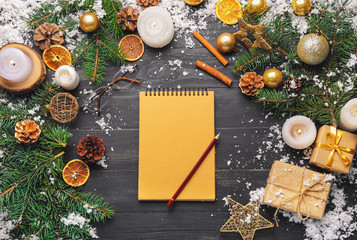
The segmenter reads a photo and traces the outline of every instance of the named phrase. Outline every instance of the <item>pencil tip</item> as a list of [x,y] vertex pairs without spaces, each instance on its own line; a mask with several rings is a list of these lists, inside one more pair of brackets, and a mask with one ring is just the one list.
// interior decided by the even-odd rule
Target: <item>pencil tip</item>
[[220,134],[219,132],[215,137],[217,140],[219,138]]

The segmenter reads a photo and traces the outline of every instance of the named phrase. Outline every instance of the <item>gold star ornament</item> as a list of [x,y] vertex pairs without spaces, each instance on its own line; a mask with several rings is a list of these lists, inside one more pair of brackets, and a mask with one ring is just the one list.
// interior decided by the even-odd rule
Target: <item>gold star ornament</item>
[[259,214],[259,203],[255,202],[250,202],[244,206],[228,197],[228,203],[231,216],[228,221],[224,224],[220,230],[222,232],[239,232],[244,240],[252,240],[254,236],[256,230],[275,227],[274,225],[266,219]]

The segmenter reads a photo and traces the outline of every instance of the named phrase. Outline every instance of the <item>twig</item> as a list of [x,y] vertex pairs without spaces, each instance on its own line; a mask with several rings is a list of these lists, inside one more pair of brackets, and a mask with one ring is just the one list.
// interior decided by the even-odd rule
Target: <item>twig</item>
[[94,71],[92,77],[91,81],[92,80],[94,82],[96,81],[97,75],[96,77],[98,63],[99,53],[99,43],[98,45],[99,41],[97,36],[96,47],[96,55],[95,62]]
[[234,68],[234,72],[240,71],[243,68],[247,65],[256,60],[264,56],[273,52],[279,51],[276,49],[272,50],[271,50],[261,54],[255,57],[247,62],[240,66],[235,69]]
[[76,56],[78,57],[74,58],[75,59],[71,62],[75,63],[78,58],[92,45],[94,44],[92,43],[88,45]]
[[9,192],[16,187],[17,187],[18,183],[15,184],[4,192],[0,194],[0,198],[7,194]]
[[120,58],[122,57],[117,53],[114,51],[108,46],[103,42],[100,40],[97,41],[100,43],[109,50]]
[[66,192],[65,193],[67,194],[71,197],[76,200],[78,200],[84,204],[86,204],[91,207],[93,207],[97,210],[103,213],[104,213],[105,218],[108,213],[108,210],[110,209],[106,209],[104,210],[97,207],[95,207],[92,205],[81,199],[76,196],[73,196],[73,195]]

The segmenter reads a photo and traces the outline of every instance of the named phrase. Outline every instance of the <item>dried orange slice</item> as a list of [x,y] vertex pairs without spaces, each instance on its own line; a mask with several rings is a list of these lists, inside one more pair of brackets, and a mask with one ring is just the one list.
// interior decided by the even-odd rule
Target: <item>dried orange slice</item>
[[62,172],[62,175],[65,182],[71,186],[77,187],[82,185],[85,184],[89,177],[90,173],[90,171],[88,165],[81,160],[78,159],[74,159],[67,163]]
[[52,45],[49,49],[45,49],[43,53],[43,59],[46,65],[51,69],[55,71],[61,66],[64,65],[70,65],[72,61],[72,59],[71,54],[67,48],[61,45]]
[[130,34],[121,39],[119,46],[123,49],[123,53],[126,55],[125,60],[130,61],[136,61],[139,59],[140,59],[144,52],[144,45],[141,39],[141,38],[136,35],[132,34]]
[[226,24],[231,25],[235,24],[238,22],[238,18],[242,17],[243,15],[242,7],[239,1],[237,0],[221,0],[216,4],[215,13],[217,17],[217,18]]

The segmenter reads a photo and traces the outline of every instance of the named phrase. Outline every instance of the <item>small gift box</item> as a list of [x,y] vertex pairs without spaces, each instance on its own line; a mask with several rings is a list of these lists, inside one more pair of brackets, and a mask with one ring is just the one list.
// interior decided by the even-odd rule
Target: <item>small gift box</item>
[[312,153],[309,163],[331,171],[341,173],[349,173],[351,166],[357,143],[357,135],[337,129],[335,127],[323,125],[319,130],[316,140],[315,147]]
[[[309,217],[317,219],[321,219],[324,213],[331,185],[332,177],[331,175],[326,175],[310,170],[279,161],[275,161],[271,169],[265,190],[264,203],[270,206],[277,208],[275,215],[275,218],[279,209],[281,209],[295,213],[298,213],[299,216],[303,221]],[[301,215],[307,216],[304,219]]]

